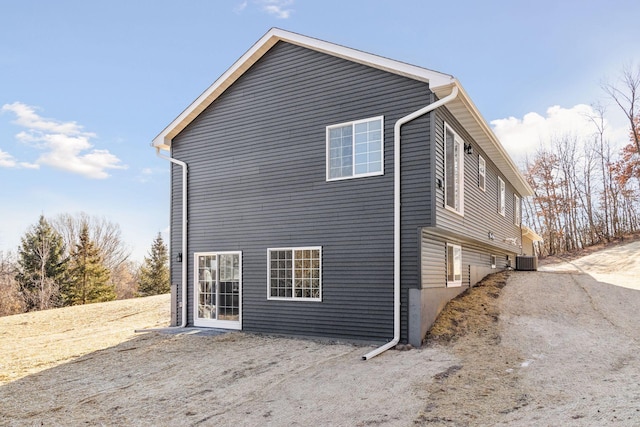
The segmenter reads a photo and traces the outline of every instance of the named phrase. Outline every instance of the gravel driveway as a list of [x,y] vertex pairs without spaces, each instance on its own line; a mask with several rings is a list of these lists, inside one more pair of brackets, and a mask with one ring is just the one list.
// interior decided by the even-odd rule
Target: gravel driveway
[[432,425],[465,426],[487,425],[534,426],[602,426],[607,425],[640,426],[640,290],[640,240],[627,245],[610,248],[571,262],[542,267],[539,272],[512,272],[496,303],[500,318],[490,330],[468,334],[443,348],[459,357],[455,372],[431,386],[432,403],[427,405],[421,419]]
[[[587,265],[578,263],[545,267],[546,271],[509,273],[501,290],[474,304],[488,310],[490,320],[445,344],[434,344],[412,351],[389,351],[369,361],[360,360],[369,347],[234,333],[217,336],[144,334],[120,339],[117,343],[76,352],[73,357],[47,364],[46,355],[77,342],[79,330],[64,334],[73,321],[62,308],[46,319],[38,319],[26,342],[21,341],[30,322],[28,317],[1,318],[0,374],[13,379],[0,386],[0,425],[148,425],[160,426],[191,425],[284,426],[295,425],[362,426],[373,425],[396,426],[426,425],[457,426],[565,426],[640,425],[640,291],[612,285],[622,262],[619,255],[602,252]],[[2,357],[20,358],[19,346],[37,346],[36,329],[46,324],[57,338],[35,352],[44,370],[33,369],[15,378],[10,364]],[[107,315],[96,313],[95,341],[104,340],[123,325],[101,321]],[[630,271],[640,252],[639,242],[622,248],[628,254],[626,276],[640,278],[640,270]],[[112,317],[119,322],[136,317],[122,311]],[[588,271],[607,275],[608,283],[598,282]],[[145,307],[145,313],[155,313],[157,308]],[[145,324],[126,325],[129,331]],[[477,314],[459,312],[460,316],[472,317]],[[88,345],[90,334],[81,340]],[[73,316],[84,316],[75,309]]]

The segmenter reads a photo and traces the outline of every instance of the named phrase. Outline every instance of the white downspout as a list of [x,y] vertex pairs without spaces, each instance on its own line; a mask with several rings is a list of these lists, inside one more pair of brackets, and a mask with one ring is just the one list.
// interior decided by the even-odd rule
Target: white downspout
[[188,260],[187,251],[187,164],[184,162],[168,156],[162,155],[159,147],[156,147],[156,152],[157,156],[178,165],[182,167],[182,277],[182,316],[182,322],[179,328],[184,328],[187,323],[187,264]]
[[394,336],[392,340],[380,347],[375,349],[363,356],[363,360],[368,360],[397,345],[400,339],[400,300],[401,254],[400,211],[401,207],[400,200],[400,186],[401,166],[400,162],[401,146],[401,128],[404,124],[432,111],[437,108],[453,100],[458,94],[458,86],[454,85],[450,94],[445,97],[414,112],[401,118],[395,123],[394,130]]

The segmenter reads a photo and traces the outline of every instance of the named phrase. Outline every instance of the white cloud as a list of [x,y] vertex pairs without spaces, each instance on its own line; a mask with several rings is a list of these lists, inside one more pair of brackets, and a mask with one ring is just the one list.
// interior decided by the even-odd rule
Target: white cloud
[[16,167],[17,163],[13,156],[6,152],[0,149],[0,167],[11,168]]
[[245,10],[248,4],[248,0],[246,0],[242,2],[234,8],[234,12],[239,14]]
[[21,168],[30,169],[40,169],[40,165],[36,163],[20,162],[19,165]]
[[14,123],[27,129],[16,134],[16,139],[23,143],[30,145],[44,152],[35,163],[20,162],[19,166],[24,168],[37,169],[41,165],[46,165],[94,179],[101,179],[108,178],[108,169],[123,169],[127,167],[121,164],[121,160],[107,150],[99,149],[94,149],[90,139],[97,137],[95,133],[85,132],[81,126],[75,122],[62,122],[52,119],[44,118],[38,115],[35,108],[21,103],[3,104],[1,112],[13,112],[16,116]]
[[9,168],[16,168],[35,169],[39,169],[39,165],[26,162],[18,162],[11,154],[0,149],[0,167]]
[[289,6],[293,5],[294,1],[292,0],[262,0],[259,2],[262,6],[262,9],[269,14],[274,16],[280,19],[288,19],[293,11]]
[[[583,142],[593,139],[597,131],[596,127],[589,117],[593,117],[597,114],[590,105],[579,104],[569,108],[564,108],[556,105],[548,108],[545,117],[533,111],[526,114],[521,118],[510,117],[491,121],[494,132],[510,155],[518,162],[523,160],[528,155],[532,156],[540,147],[549,147],[556,138],[567,136],[574,137]],[[614,143],[626,132],[622,129],[615,129],[605,120],[605,136]]]
[[141,183],[145,183],[150,182],[154,173],[153,169],[148,167],[146,168],[141,169],[140,173],[136,176],[136,180]]

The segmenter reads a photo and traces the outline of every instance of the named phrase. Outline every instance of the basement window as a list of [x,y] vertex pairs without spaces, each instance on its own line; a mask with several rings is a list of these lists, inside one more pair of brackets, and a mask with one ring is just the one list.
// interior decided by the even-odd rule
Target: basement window
[[447,287],[458,287],[462,285],[462,265],[461,246],[452,244],[447,244],[447,254],[446,258],[447,266]]

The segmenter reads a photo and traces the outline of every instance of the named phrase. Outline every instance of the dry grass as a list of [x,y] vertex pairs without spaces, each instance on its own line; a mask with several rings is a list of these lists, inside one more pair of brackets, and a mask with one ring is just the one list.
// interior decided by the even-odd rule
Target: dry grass
[[498,301],[502,288],[506,285],[510,272],[499,272],[486,277],[475,286],[467,290],[449,302],[441,313],[432,327],[427,334],[427,343],[436,343],[440,344],[453,342],[470,333],[484,335],[489,334],[493,335],[499,314]]
[[167,326],[170,320],[170,296],[166,294],[157,296],[67,307],[2,317],[0,319],[0,385],[61,364],[98,350],[104,349],[131,339],[135,336],[134,329]]

